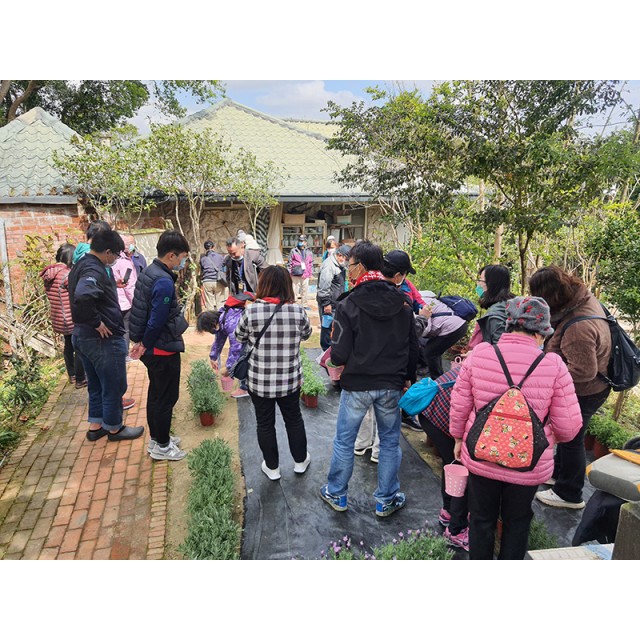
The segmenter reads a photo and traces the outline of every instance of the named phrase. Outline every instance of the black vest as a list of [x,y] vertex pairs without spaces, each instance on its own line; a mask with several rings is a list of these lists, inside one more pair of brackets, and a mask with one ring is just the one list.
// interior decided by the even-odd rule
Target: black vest
[[[136,283],[130,317],[130,340],[137,343],[142,340],[150,316],[152,291],[156,280],[161,277],[171,277],[174,282],[178,277],[158,259],[154,259],[152,263],[140,274]],[[153,346],[166,351],[175,352],[185,352],[185,346],[182,336],[188,325],[180,311],[176,294],[174,290],[171,302],[168,320],[159,337]]]

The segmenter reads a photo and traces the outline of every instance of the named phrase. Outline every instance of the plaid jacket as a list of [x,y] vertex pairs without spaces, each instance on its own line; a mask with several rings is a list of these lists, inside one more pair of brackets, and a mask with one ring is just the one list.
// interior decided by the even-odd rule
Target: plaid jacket
[[[453,389],[453,385],[447,388],[443,388],[439,389],[434,398],[426,409],[422,413],[432,424],[446,434],[450,436],[449,425],[451,398],[451,394]],[[460,371],[460,366],[455,366],[434,380],[439,384],[456,380]]]
[[[301,386],[302,374],[300,356],[300,342],[311,337],[312,330],[309,320],[302,306],[295,304],[285,304],[275,315],[270,325],[249,358],[248,388],[253,393],[261,397],[271,398],[290,395]],[[258,300],[254,303],[247,306],[235,332],[236,339],[250,347],[255,343],[255,339],[276,308],[275,304]]]

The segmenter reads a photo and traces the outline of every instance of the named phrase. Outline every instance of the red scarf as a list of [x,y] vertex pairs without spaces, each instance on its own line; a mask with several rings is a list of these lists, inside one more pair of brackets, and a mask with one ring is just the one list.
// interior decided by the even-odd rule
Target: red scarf
[[365,272],[365,273],[357,279],[354,285],[354,288],[365,282],[374,281],[387,281],[379,270],[374,270]]
[[281,300],[279,298],[273,297],[266,297],[262,299],[264,301],[263,302],[275,304],[280,304]]

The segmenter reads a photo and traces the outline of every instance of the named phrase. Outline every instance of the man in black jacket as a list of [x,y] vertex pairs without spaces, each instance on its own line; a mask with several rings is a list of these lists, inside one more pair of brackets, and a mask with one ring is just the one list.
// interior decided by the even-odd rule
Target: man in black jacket
[[186,351],[182,335],[188,327],[188,323],[180,311],[175,290],[176,272],[184,268],[189,249],[186,237],[175,231],[165,231],[160,237],[156,246],[158,256],[142,273],[136,284],[130,321],[130,337],[135,343],[130,352],[132,359],[140,358],[147,369],[149,380],[147,400],[147,418],[150,434],[150,440],[147,450],[153,460],[179,461],[186,456],[186,452],[178,448],[180,438],[170,436],[172,412],[179,397],[181,362],[180,353]]
[[224,265],[224,256],[214,250],[214,244],[211,240],[207,240],[204,244],[205,253],[200,258],[200,274],[202,283],[204,298],[204,310],[216,311],[223,306],[228,294],[226,287],[226,277]]
[[114,279],[107,269],[115,263],[124,247],[123,240],[117,232],[109,230],[96,233],[92,238],[89,252],[74,265],[69,275],[69,296],[74,327],[72,340],[74,347],[81,357],[85,368],[88,384],[89,406],[88,414],[89,430],[86,437],[91,441],[95,441],[106,435],[113,441],[134,439],[143,435],[143,427],[125,427],[122,422],[123,412],[122,398],[127,388],[126,373],[126,346],[124,338],[124,326]]
[[382,276],[383,256],[381,248],[366,241],[354,245],[349,258],[349,280],[355,282],[354,289],[339,302],[336,309],[331,346],[331,360],[336,366],[345,365],[340,379],[342,389],[328,483],[321,488],[321,497],[337,511],[344,511],[347,507],[347,486],[353,470],[354,446],[361,423],[369,407],[374,406],[380,441],[378,469],[378,486],[374,494],[376,501],[376,515],[386,517],[405,505],[406,499],[400,488],[398,474],[401,458],[401,450],[399,444],[401,414],[398,403],[403,391],[414,381],[418,352],[418,344],[412,309],[403,294]]

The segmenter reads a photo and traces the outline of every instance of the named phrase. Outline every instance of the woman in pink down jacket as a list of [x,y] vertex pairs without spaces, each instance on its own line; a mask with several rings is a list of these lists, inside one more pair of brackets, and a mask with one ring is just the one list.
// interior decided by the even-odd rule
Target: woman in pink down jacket
[[[494,348],[491,344],[483,343],[475,347],[463,365],[451,395],[450,433],[456,439],[455,457],[469,469],[469,503],[470,515],[469,542],[471,559],[493,559],[494,535],[498,517],[502,518],[503,525],[499,559],[523,559],[526,552],[530,525],[533,514],[531,504],[538,486],[550,478],[553,470],[553,443],[571,441],[580,426],[580,410],[572,379],[562,359],[555,353],[547,353],[523,384],[522,392],[530,407],[544,423],[544,429],[549,445],[531,471],[522,471],[506,468],[492,462],[476,461],[470,457],[466,442],[477,412],[509,388],[508,384]],[[506,330],[497,343],[514,383],[518,385],[540,353],[545,337],[552,334],[549,307],[541,297],[516,297],[506,302]]]

